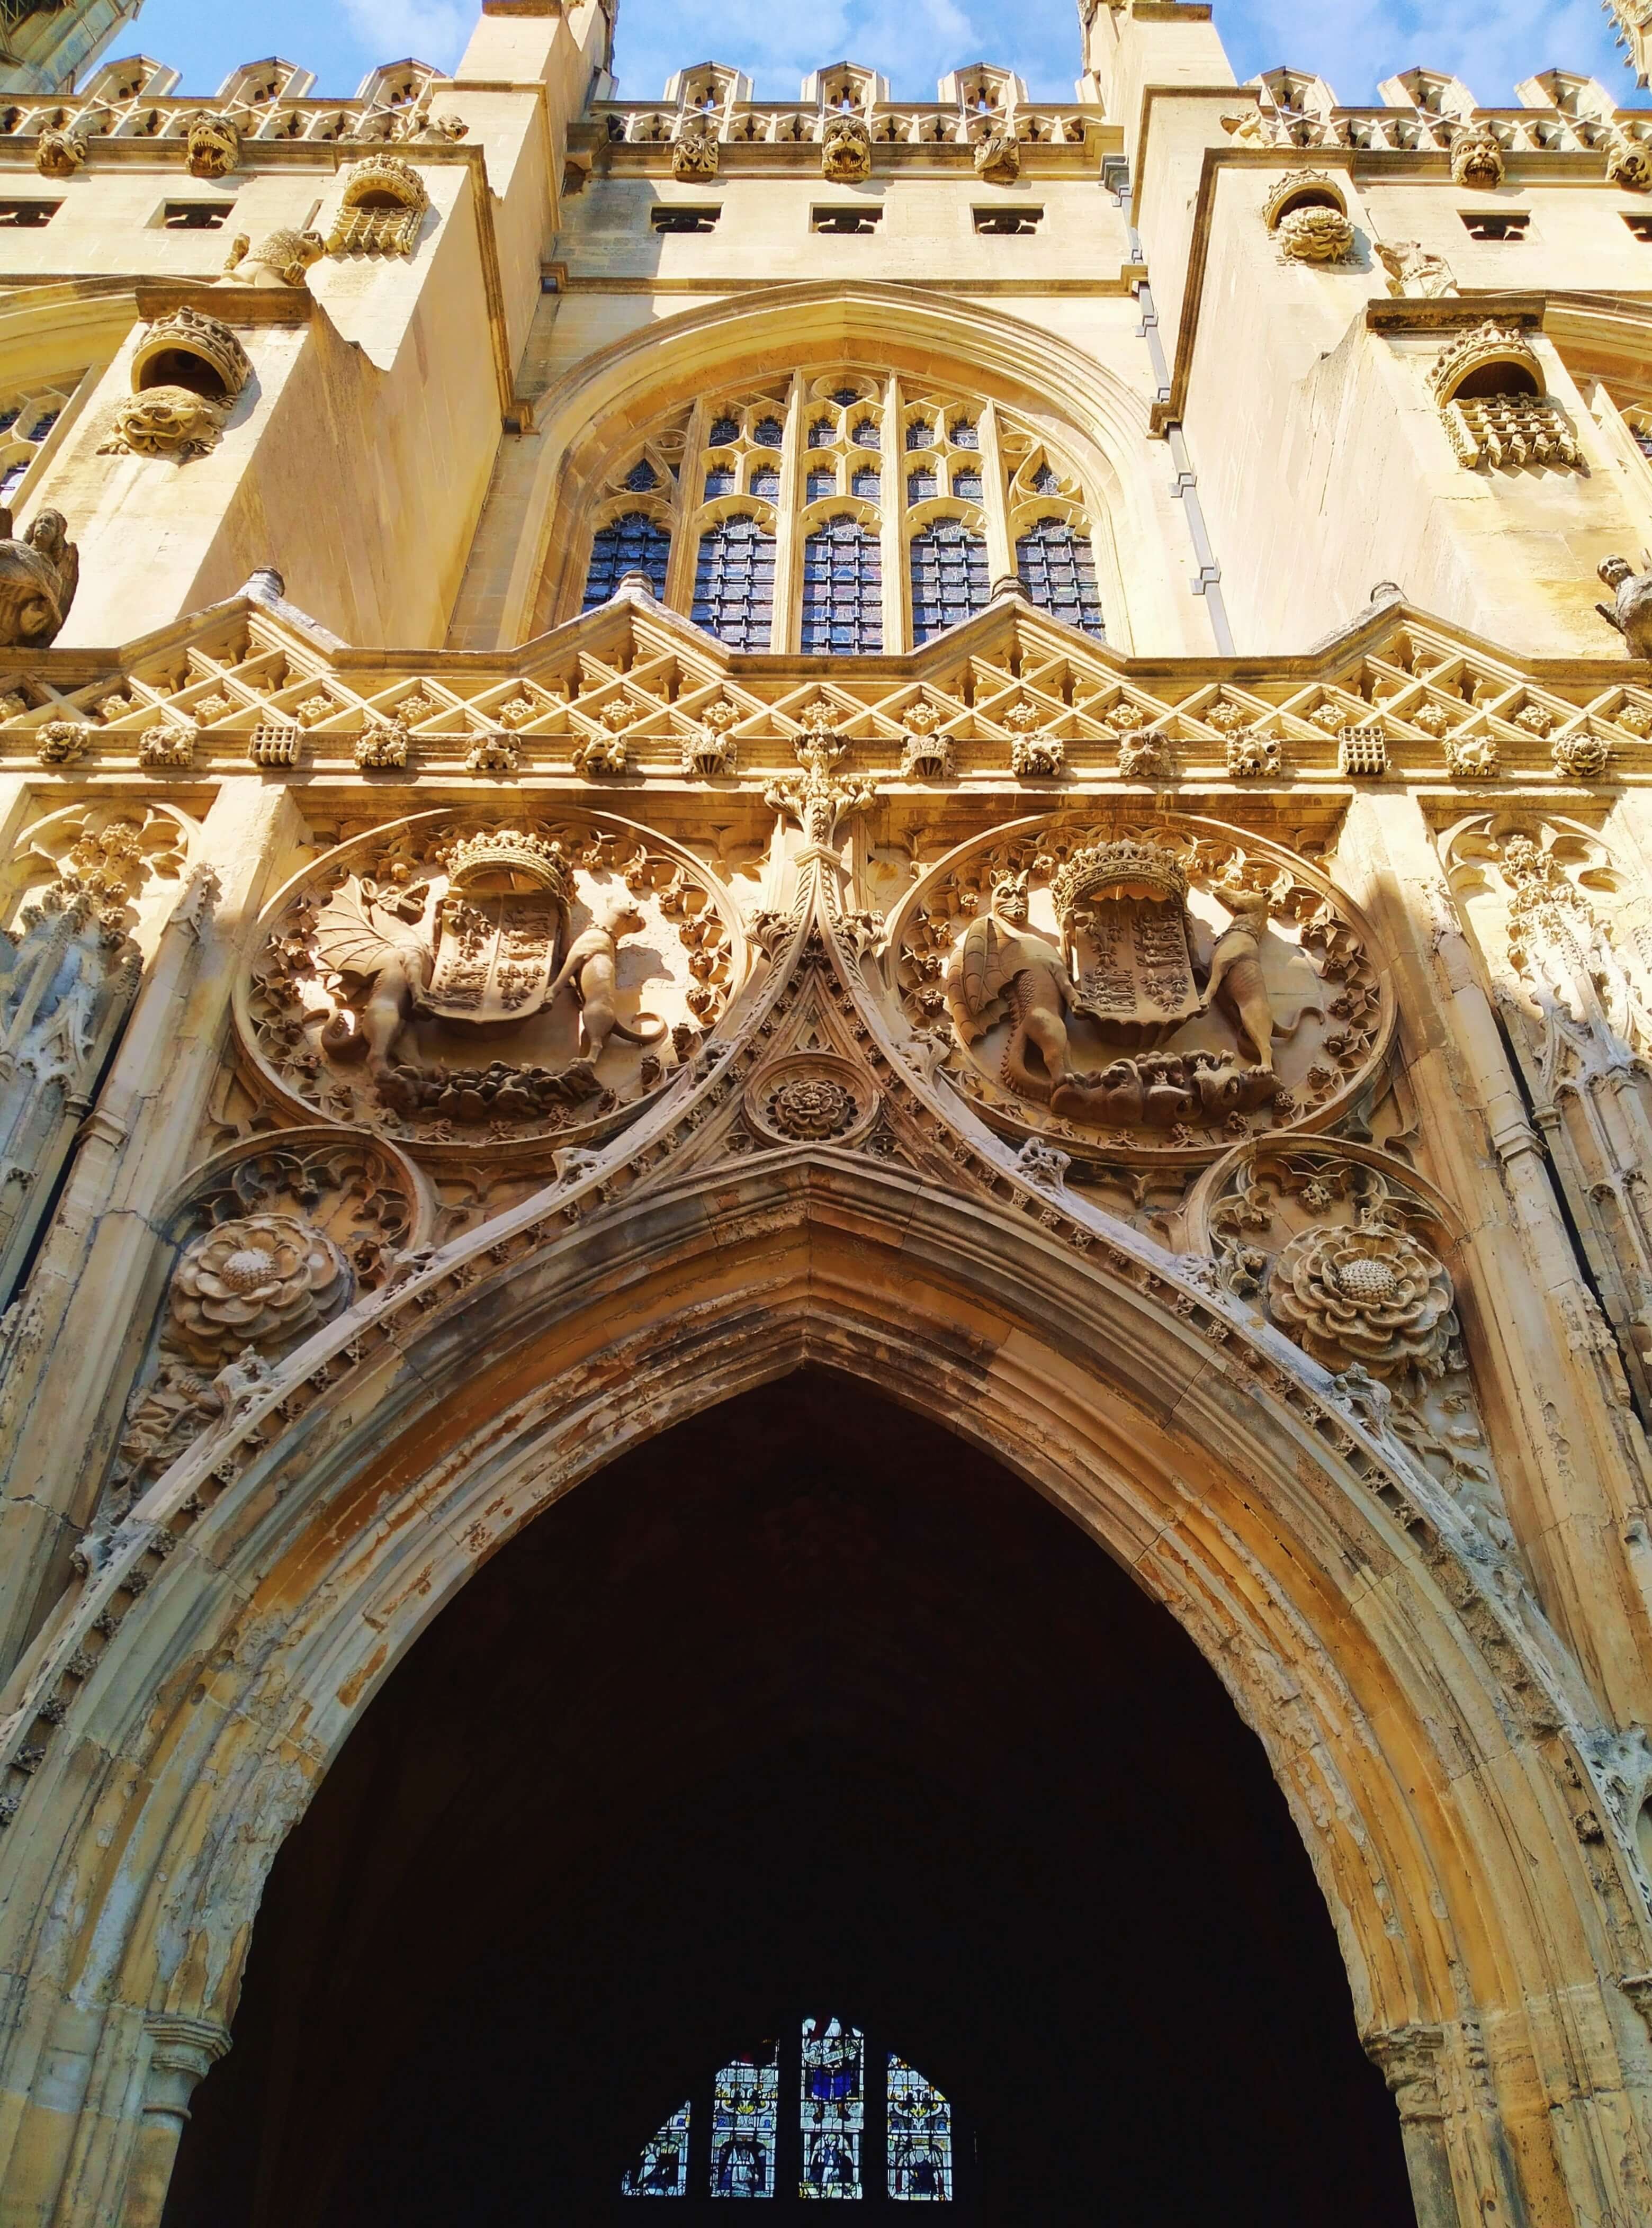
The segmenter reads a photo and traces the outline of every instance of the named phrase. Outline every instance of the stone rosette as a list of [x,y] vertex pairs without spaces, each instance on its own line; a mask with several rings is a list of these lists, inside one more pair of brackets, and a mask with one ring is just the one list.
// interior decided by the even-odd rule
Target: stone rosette
[[757,1131],[778,1144],[816,1143],[846,1146],[855,1143],[868,1132],[879,1111],[880,1094],[868,1078],[850,1061],[827,1053],[792,1055],[765,1066],[747,1088],[744,1104],[747,1120]]
[[1430,1378],[1442,1374],[1458,1328],[1452,1279],[1435,1254],[1412,1233],[1393,1224],[1368,1222],[1350,1227],[1315,1226],[1296,1236],[1274,1261],[1269,1280],[1268,1303],[1272,1318],[1314,1359],[1338,1374],[1357,1365],[1383,1380],[1416,1373]]
[[168,1341],[205,1364],[217,1364],[250,1345],[266,1351],[289,1347],[341,1311],[352,1296],[352,1274],[340,1250],[323,1232],[293,1216],[265,1213],[227,1221],[202,1234],[184,1251],[175,1273],[169,1298]]

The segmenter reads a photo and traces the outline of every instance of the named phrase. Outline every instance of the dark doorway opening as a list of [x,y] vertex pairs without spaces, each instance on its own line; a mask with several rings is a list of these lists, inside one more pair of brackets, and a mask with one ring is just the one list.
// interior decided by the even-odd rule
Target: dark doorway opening
[[1327,1910],[1262,1752],[1191,1643],[1070,1521],[966,1442],[839,1377],[807,1371],[684,1423],[570,1493],[476,1576],[387,1683],[276,1860],[258,1924],[231,2054],[199,2090],[166,2214],[167,2228],[522,2228],[704,2212],[711,2199],[621,2199],[620,2177],[699,2075],[816,2007],[883,2035],[958,2105],[975,2161],[952,2216],[1004,2225],[1109,2222],[1111,2228],[1412,2228],[1396,2115],[1358,2039]]

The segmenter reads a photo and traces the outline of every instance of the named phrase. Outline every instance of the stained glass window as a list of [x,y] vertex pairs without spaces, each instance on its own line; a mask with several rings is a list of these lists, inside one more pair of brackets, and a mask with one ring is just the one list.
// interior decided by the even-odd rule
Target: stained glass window
[[874,467],[858,470],[852,475],[851,491],[855,496],[867,500],[876,501],[880,495],[881,477],[880,471]]
[[854,445],[863,448],[876,450],[880,447],[880,431],[876,420],[868,418],[861,420],[853,430],[851,439]]
[[631,512],[602,527],[594,536],[583,603],[587,611],[607,601],[625,573],[636,571],[647,573],[656,597],[664,597],[670,541],[669,532],[643,512]]
[[951,2108],[947,2098],[916,2070],[892,2052],[887,2060],[887,2170],[889,2197],[902,2200],[949,2202],[952,2199],[952,2140]]
[[698,554],[692,616],[695,622],[736,650],[767,650],[772,640],[776,554],[775,537],[753,517],[740,515],[717,522],[701,536]]
[[800,2081],[800,2122],[802,2142],[800,2194],[806,2199],[858,2199],[861,2196],[861,2157],[864,2118],[863,2036],[859,2030],[833,2018],[803,2021]]
[[707,437],[709,445],[715,447],[727,446],[738,440],[740,432],[739,422],[732,416],[725,414],[716,419],[713,423]]
[[1048,518],[1039,521],[1017,541],[1017,570],[1032,602],[1054,617],[1101,638],[1105,634],[1092,546],[1088,539],[1061,520]]
[[914,639],[919,643],[985,607],[989,595],[986,547],[983,537],[971,534],[959,520],[942,519],[925,527],[912,537],[911,574]]
[[658,484],[658,477],[652,465],[645,459],[640,459],[625,477],[624,485],[628,490],[634,493],[644,494],[654,491]]
[[771,464],[759,463],[752,471],[750,484],[750,492],[755,496],[772,501],[778,500],[780,490],[780,477],[778,470]]
[[705,484],[705,497],[709,500],[734,491],[737,485],[736,469],[731,464],[718,464],[708,471]]
[[808,537],[804,554],[802,648],[804,653],[851,655],[880,651],[883,646],[880,547],[878,534],[848,515],[837,517]]
[[953,493],[962,501],[979,502],[982,498],[983,481],[981,473],[977,471],[961,471],[955,472],[953,478]]
[[911,505],[935,497],[938,490],[937,475],[932,467],[925,467],[909,473],[907,480],[907,499]]
[[916,419],[908,425],[906,434],[906,446],[908,451],[922,450],[932,445],[934,434],[933,426],[928,421]]
[[831,400],[841,407],[846,408],[852,406],[861,399],[858,391],[852,387],[842,387],[833,392]]
[[718,2071],[714,2087],[710,2187],[713,2197],[772,2199],[775,2189],[775,2146],[778,2114],[778,2071],[777,2045],[765,2061],[738,2058]]
[[752,431],[752,439],[759,445],[777,449],[782,446],[784,437],[784,425],[781,419],[773,416],[766,416],[757,423]]
[[1033,477],[1032,484],[1034,491],[1047,495],[1059,494],[1060,483],[1057,476],[1047,462],[1041,464]]
[[807,498],[811,502],[827,498],[836,492],[837,484],[836,470],[831,468],[812,470],[807,476]]
[[644,2149],[638,2165],[623,2176],[621,2195],[682,2197],[687,2193],[691,2104],[686,2103],[673,2113]]
[[808,445],[811,450],[832,446],[835,438],[835,426],[830,419],[819,419],[810,425],[808,432]]
[[950,430],[950,439],[953,446],[973,450],[979,447],[978,429],[975,423],[967,419],[960,419],[953,423]]

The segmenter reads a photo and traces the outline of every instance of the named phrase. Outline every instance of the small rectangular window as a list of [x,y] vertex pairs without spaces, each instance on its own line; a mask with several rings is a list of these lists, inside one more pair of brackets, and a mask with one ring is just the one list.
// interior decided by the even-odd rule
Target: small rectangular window
[[1529,212],[1461,212],[1462,221],[1473,239],[1488,242],[1513,244],[1527,238],[1530,221]]
[[707,234],[715,230],[720,213],[720,205],[696,206],[662,205],[654,208],[651,213],[651,222],[654,232],[660,234]]
[[162,221],[164,228],[185,231],[215,231],[222,228],[233,206],[227,202],[197,200],[167,202],[163,207]]
[[977,207],[973,210],[974,229],[979,234],[998,236],[1024,236],[1034,234],[1041,228],[1044,214],[1043,208],[1036,207]]
[[1652,214],[1636,212],[1623,211],[1623,215],[1624,223],[1636,239],[1642,242],[1652,244]]
[[877,208],[816,208],[811,214],[811,228],[816,234],[842,236],[866,236],[876,232],[882,211]]
[[13,228],[39,228],[48,224],[61,205],[61,201],[29,200],[0,200],[0,227]]

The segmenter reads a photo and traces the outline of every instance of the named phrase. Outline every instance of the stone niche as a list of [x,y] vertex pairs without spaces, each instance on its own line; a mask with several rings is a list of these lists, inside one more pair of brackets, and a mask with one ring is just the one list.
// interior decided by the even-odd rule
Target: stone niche
[[184,463],[216,447],[233,407],[252,377],[252,366],[240,341],[226,324],[186,305],[151,325],[138,342],[131,361],[132,394],[120,405],[101,452],[124,452]]

